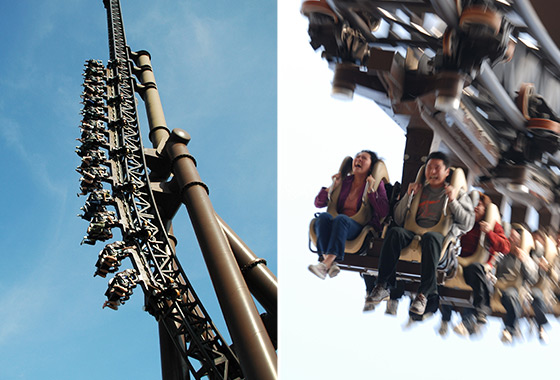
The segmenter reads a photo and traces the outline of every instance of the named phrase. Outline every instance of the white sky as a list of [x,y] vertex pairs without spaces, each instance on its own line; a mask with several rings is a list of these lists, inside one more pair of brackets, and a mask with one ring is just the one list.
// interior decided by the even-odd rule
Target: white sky
[[[402,130],[371,101],[357,96],[348,104],[329,97],[332,75],[325,62],[308,44],[307,19],[299,14],[300,0],[279,1],[278,158],[278,181],[279,185],[278,222],[280,301],[280,320],[279,373],[281,379],[320,379],[405,378],[412,375],[415,379],[441,378],[453,375],[454,379],[488,378],[491,374],[499,374],[505,378],[515,379],[550,373],[554,355],[560,346],[560,327],[555,319],[550,330],[551,343],[547,346],[540,345],[535,336],[526,336],[527,341],[512,347],[504,346],[499,340],[502,325],[500,320],[492,318],[482,338],[467,339],[456,336],[452,331],[446,340],[438,336],[439,315],[406,331],[408,299],[401,302],[398,315],[394,317],[384,315],[384,303],[372,313],[362,313],[365,288],[363,281],[357,274],[344,271],[335,279],[320,280],[308,271],[307,266],[316,261],[316,255],[308,250],[308,225],[315,212],[320,211],[314,207],[313,200],[321,186],[329,186],[331,175],[336,172],[344,156],[353,155],[364,148],[374,150],[385,160],[392,181],[400,180],[405,138]],[[484,372],[473,362],[464,360],[465,355],[481,362]]]

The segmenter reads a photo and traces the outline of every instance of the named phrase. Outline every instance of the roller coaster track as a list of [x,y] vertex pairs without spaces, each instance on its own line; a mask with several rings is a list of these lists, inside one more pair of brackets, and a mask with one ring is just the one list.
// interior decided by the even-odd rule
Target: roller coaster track
[[[560,182],[559,125],[560,99],[560,54],[557,45],[560,41],[557,25],[549,18],[546,25],[538,17],[557,12],[557,3],[536,0],[426,0],[388,1],[361,0],[313,0],[302,2],[302,13],[309,18],[309,36],[312,49],[320,50],[334,72],[334,88],[344,94],[356,93],[372,99],[405,129],[427,130],[438,136],[453,160],[470,171],[470,181],[494,194],[507,197],[516,204],[545,211],[553,229],[558,229],[560,222]],[[403,182],[408,182],[415,176],[425,152],[406,152]],[[528,113],[520,103],[533,95],[533,111],[542,106],[543,112]],[[448,101],[455,97],[455,104],[437,104],[442,93]],[[523,87],[529,82],[533,87]]]
[[[133,77],[133,66],[126,41],[119,0],[104,0],[108,21],[110,56],[109,64],[94,81],[102,77],[105,84],[96,86],[97,91],[103,87],[106,106],[92,104],[90,96],[84,92],[84,125],[94,126],[94,132],[105,136],[107,143],[99,142],[90,149],[82,147],[79,154],[83,157],[94,152],[103,155],[99,148],[107,148],[109,159],[101,163],[110,166],[110,174],[95,178],[93,187],[86,183],[84,192],[98,195],[103,192],[101,182],[109,183],[112,187],[112,196],[105,197],[101,211],[106,215],[105,205],[115,206],[118,222],[109,223],[102,227],[120,227],[124,243],[115,247],[121,248],[119,255],[109,257],[100,255],[100,264],[110,262],[109,267],[95,273],[103,276],[108,272],[115,272],[118,266],[111,264],[128,256],[135,269],[119,273],[109,285],[107,305],[115,309],[127,299],[136,283],[140,284],[145,295],[147,311],[163,324],[195,379],[239,379],[243,377],[238,359],[219,333],[187,278],[175,254],[174,244],[167,232],[152,191],[138,120],[135,98],[135,81]],[[88,61],[86,70],[84,87],[91,86],[93,76],[87,73],[95,69],[95,62]],[[102,236],[94,234],[85,238],[89,244],[94,244],[96,240],[105,240],[112,235],[108,233]],[[92,169],[83,165],[82,173]],[[97,126],[105,122],[107,127],[102,129]]]
[[[467,184],[483,189],[500,209],[500,214],[510,213],[508,222],[529,226],[531,207],[538,212],[538,229],[554,236],[560,229],[560,56],[560,30],[553,15],[559,11],[559,3],[539,0],[383,0],[303,0],[301,13],[308,18],[310,44],[313,49],[319,51],[334,72],[332,94],[347,98],[357,94],[372,99],[406,131],[407,144],[405,148],[401,184],[412,183],[431,150],[443,150],[451,159],[452,164],[468,171]],[[383,238],[372,238],[364,243],[361,255],[347,255],[339,265],[341,269],[376,275]],[[445,284],[443,280],[439,292],[441,300],[454,305],[471,306],[471,291]],[[420,273],[417,263],[400,261],[397,267],[398,276],[407,291],[416,292]],[[401,196],[408,187],[401,186]]]

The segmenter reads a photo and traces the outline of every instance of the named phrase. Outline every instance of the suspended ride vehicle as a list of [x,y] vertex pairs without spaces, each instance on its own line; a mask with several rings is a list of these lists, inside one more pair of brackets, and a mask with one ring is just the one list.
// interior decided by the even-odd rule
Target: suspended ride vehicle
[[[560,37],[555,31],[549,36],[535,15],[546,16],[556,4],[533,2],[537,12],[525,1],[462,0],[445,2],[420,0],[403,2],[326,0],[307,0],[302,3],[301,13],[308,18],[310,46],[319,51],[334,72],[332,93],[349,99],[356,93],[372,99],[406,131],[407,143],[404,154],[402,188],[393,195],[396,200],[403,195],[408,183],[422,180],[422,166],[431,150],[442,150],[449,154],[455,169],[448,181],[466,191],[476,186],[493,200],[484,217],[487,224],[523,224],[525,233],[531,210],[537,210],[539,228],[555,236],[560,229],[560,95],[560,52],[557,47]],[[438,267],[438,282],[441,302],[459,308],[472,306],[472,290],[464,280],[463,269],[471,263],[486,264],[489,254],[482,235],[476,252],[468,257],[460,257],[459,236],[448,236]],[[376,276],[384,234],[365,229],[357,240],[347,242],[345,259],[337,264],[341,269]],[[397,266],[397,277],[406,292],[414,293],[418,287],[420,254],[417,239],[402,253]],[[559,315],[558,296],[560,292],[556,272],[551,270],[539,282],[537,288],[545,290],[547,303],[555,315]],[[404,227],[413,231],[419,236],[425,231],[417,226],[414,219],[417,203],[412,202]],[[558,268],[558,259],[552,257],[556,244],[547,238],[549,268]],[[447,236],[449,220],[443,216],[435,228]],[[523,233],[524,248],[529,249],[534,243],[530,234]],[[503,309],[494,298],[492,305],[493,314],[500,315]],[[310,228],[310,249],[315,241],[312,220]],[[384,223],[384,232],[390,227],[390,216]],[[497,281],[497,293],[507,284]],[[510,217],[506,222],[500,219],[507,212]]]

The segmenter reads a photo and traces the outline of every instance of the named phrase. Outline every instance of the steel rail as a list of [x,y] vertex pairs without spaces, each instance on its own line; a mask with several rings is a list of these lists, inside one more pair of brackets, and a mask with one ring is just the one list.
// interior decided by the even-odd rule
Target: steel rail
[[[242,377],[238,359],[219,333],[202,305],[175,256],[174,251],[159,214],[151,188],[138,122],[134,91],[135,83],[132,77],[131,63],[129,59],[120,6],[118,0],[104,0],[107,12],[110,52],[109,75],[107,79],[109,99],[108,104],[108,126],[111,149],[109,153],[122,152],[113,156],[111,166],[113,191],[124,240],[135,245],[138,251],[130,257],[134,266],[140,273],[140,282],[146,295],[148,311],[164,324],[188,366],[191,373],[196,379],[206,378],[215,379],[236,379]],[[183,337],[184,345],[179,343],[178,337]],[[199,363],[190,363],[193,358]]]

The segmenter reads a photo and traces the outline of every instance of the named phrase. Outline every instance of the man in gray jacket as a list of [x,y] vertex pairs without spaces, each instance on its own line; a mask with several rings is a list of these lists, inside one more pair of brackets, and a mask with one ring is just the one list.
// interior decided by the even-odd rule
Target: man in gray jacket
[[[461,192],[445,182],[450,172],[448,156],[441,152],[433,152],[428,156],[425,171],[426,184],[414,183],[409,184],[407,194],[396,204],[394,212],[394,219],[397,225],[403,226],[408,208],[409,199],[412,193],[417,194],[421,187],[422,191],[415,222],[422,228],[429,228],[435,226],[440,220],[445,202],[448,197],[448,206],[453,219],[453,223],[450,234],[457,236],[470,230],[473,226],[475,218],[474,207],[470,198],[466,192]],[[370,294],[370,302],[378,303],[389,298],[389,286],[394,286],[396,266],[402,250],[412,242],[415,233],[402,227],[395,227],[389,230],[382,246],[379,262],[379,272],[376,286]],[[413,313],[420,315],[424,314],[428,297],[433,295],[437,296],[437,266],[439,262],[444,236],[438,232],[427,232],[422,235],[421,244],[421,280],[417,295],[411,305],[409,310]]]

